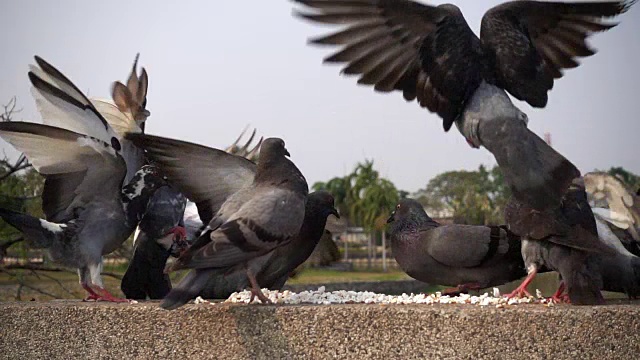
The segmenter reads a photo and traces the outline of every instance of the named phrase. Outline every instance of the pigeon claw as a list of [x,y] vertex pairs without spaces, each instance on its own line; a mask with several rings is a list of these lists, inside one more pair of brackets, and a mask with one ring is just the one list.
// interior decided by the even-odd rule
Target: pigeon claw
[[265,296],[260,287],[255,276],[252,271],[248,270],[247,271],[247,276],[249,281],[251,285],[251,297],[249,303],[252,303],[255,297],[259,297],[257,298],[264,304],[273,304],[273,302]]
[[537,270],[535,270],[530,273],[529,274],[524,280],[514,291],[507,295],[506,296],[507,299],[516,298],[528,297],[532,297],[532,295],[527,291],[527,287],[535,277],[537,273]]
[[112,302],[121,303],[127,303],[131,301],[128,299],[115,297],[104,288],[96,287],[97,293],[99,293],[99,298],[95,300],[100,301]]
[[270,299],[265,296],[261,289],[257,289],[251,288],[251,297],[249,303],[252,303],[255,297],[256,297],[264,304],[273,304],[273,303]]
[[565,283],[561,282],[556,292],[551,296],[550,300],[551,300],[555,303],[565,303],[570,304],[571,302],[569,297],[568,294],[564,293],[565,291]]

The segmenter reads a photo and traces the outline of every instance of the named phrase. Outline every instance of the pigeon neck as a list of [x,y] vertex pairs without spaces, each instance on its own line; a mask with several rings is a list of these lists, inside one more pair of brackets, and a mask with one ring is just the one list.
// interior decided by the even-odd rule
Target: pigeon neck
[[136,226],[141,219],[145,212],[149,201],[151,197],[156,191],[146,184],[144,177],[140,179],[134,179],[124,187],[121,194],[121,198],[123,203],[127,224],[129,226]]
[[439,226],[439,224],[427,216],[417,216],[415,215],[393,222],[390,228],[391,233],[416,233],[420,231]]
[[302,239],[311,246],[312,244],[312,250],[316,246],[320,239],[324,231],[326,224],[328,215],[325,215],[319,212],[312,211],[306,210],[305,217],[301,228],[299,234],[298,238]]
[[304,177],[293,163],[288,159],[283,157],[279,159],[262,159],[257,168],[254,183],[257,184],[266,184],[306,194],[308,193],[308,186]]

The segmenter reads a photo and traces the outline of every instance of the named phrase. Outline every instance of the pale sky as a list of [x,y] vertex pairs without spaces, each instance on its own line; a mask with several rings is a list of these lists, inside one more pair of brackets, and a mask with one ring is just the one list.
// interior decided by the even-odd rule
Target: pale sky
[[[2,20],[0,24],[0,103],[6,103],[14,94],[23,110],[16,119],[40,121],[29,90],[28,65],[36,54],[54,65],[91,96],[108,97],[113,80],[125,80],[136,53],[141,52],[140,64],[147,68],[150,79],[147,132],[215,147],[227,147],[247,124],[257,127],[260,135],[283,137],[295,162],[311,184],[349,173],[357,163],[367,158],[375,160],[375,167],[399,188],[412,192],[424,187],[433,176],[448,170],[475,169],[481,164],[491,166],[496,162],[487,149],[471,149],[455,128],[444,134],[440,118],[412,102],[406,103],[400,93],[380,94],[367,87],[356,85],[356,79],[339,76],[339,66],[322,65],[322,58],[330,53],[332,49],[307,46],[308,37],[336,30],[304,22],[292,16],[293,3],[285,0],[207,1],[59,1],[2,0]],[[569,70],[555,85],[546,109],[534,110],[523,102],[514,103],[529,116],[529,127],[541,137],[546,130],[551,133],[554,147],[585,172],[619,165],[640,174],[638,154],[640,83],[640,4],[617,19],[622,23],[610,31],[592,36],[590,43],[599,53],[583,60],[579,68]],[[473,30],[478,33],[482,14],[500,1],[453,1],[459,6]],[[0,141],[0,147],[8,151],[10,147]]]

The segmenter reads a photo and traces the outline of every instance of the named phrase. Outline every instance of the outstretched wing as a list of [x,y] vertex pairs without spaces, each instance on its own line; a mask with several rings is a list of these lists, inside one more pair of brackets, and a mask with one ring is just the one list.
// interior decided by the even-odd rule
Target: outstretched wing
[[512,1],[499,5],[489,10],[482,19],[481,32],[481,40],[495,55],[496,76],[499,84],[515,97],[537,107],[544,107],[548,99],[547,92],[553,88],[554,80],[563,77],[562,70],[580,66],[576,58],[592,56],[596,51],[588,46],[586,39],[594,33],[608,30],[617,24],[602,22],[603,18],[613,17],[628,10],[635,1],[573,2]]
[[373,85],[375,90],[385,92],[401,90],[407,102],[416,99],[419,104],[442,117],[444,129],[448,131],[456,117],[462,110],[467,97],[471,95],[482,79],[482,51],[480,41],[470,29],[458,8],[452,5],[445,5],[436,7],[405,0],[293,0],[308,7],[308,12],[297,12],[298,16],[316,22],[328,24],[346,25],[346,28],[330,35],[311,40],[313,44],[342,46],[341,50],[326,58],[325,62],[346,63],[343,73],[349,75],[359,75],[358,84]]
[[120,194],[126,169],[123,159],[111,145],[95,138],[67,130],[40,124],[23,122],[0,122],[0,136],[26,155],[38,172],[46,177],[43,193],[43,209],[48,221],[65,222],[74,217],[74,208],[81,208],[100,198],[116,197]]
[[31,65],[28,75],[33,86],[32,93],[44,124],[68,130],[95,138],[111,144],[116,150],[120,150],[120,145],[116,134],[93,104],[70,80],[54,67],[39,57],[35,56],[37,66]]
[[228,197],[242,188],[251,184],[255,175],[256,167],[254,163],[242,157],[229,154],[224,151],[182,141],[144,134],[129,133],[125,137],[133,142],[137,146],[145,150],[148,158],[159,167],[168,178],[169,182],[181,192],[190,200],[196,203],[199,215],[204,224],[208,224],[211,219]]

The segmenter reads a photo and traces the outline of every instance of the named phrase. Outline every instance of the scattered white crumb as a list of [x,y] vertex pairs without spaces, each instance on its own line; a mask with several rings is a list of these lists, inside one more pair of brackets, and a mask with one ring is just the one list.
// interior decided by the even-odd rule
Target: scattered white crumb
[[[531,303],[542,304],[551,304],[551,300],[538,296],[538,298],[530,297],[508,299],[501,296],[497,288],[493,289],[493,297],[487,293],[477,296],[466,294],[451,297],[437,292],[433,294],[403,294],[398,296],[374,293],[366,291],[362,292],[348,291],[343,290],[330,292],[326,292],[324,285],[315,291],[305,291],[297,293],[286,290],[282,291],[262,289],[264,295],[276,304],[320,304],[324,305],[337,304],[452,304],[467,304],[483,306],[491,305],[500,308],[505,306]],[[251,292],[245,289],[245,291],[232,293],[223,303],[249,303]],[[216,304],[199,297],[195,298],[195,304]],[[256,297],[253,303],[261,303]],[[541,295],[539,291],[535,291],[537,295]]]

